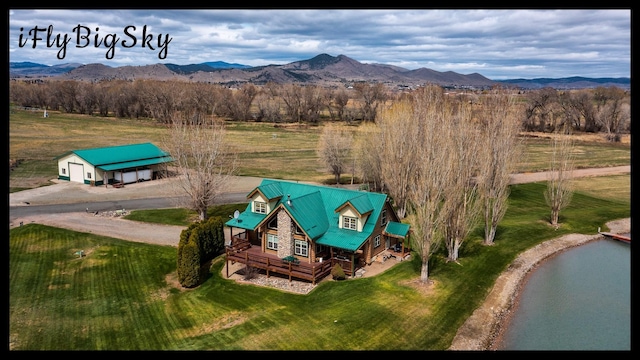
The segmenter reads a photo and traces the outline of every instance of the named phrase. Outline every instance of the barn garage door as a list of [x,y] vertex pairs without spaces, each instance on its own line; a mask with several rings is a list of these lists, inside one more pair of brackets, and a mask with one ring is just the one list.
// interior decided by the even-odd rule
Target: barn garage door
[[69,163],[69,167],[70,181],[84,183],[84,172],[83,165],[81,164]]

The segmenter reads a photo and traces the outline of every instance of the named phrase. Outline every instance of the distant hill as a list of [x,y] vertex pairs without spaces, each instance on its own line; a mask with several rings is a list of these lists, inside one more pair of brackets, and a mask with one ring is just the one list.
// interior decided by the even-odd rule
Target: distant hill
[[547,78],[525,79],[513,79],[498,81],[500,83],[527,89],[537,89],[547,87],[558,89],[569,89],[592,88],[602,86],[604,87],[615,86],[625,89],[630,89],[630,78],[597,78],[575,77],[569,77],[565,78]]
[[170,64],[165,64],[165,66],[175,73],[183,75],[188,75],[200,71],[206,72],[210,72],[219,69],[243,69],[250,68],[251,66],[239,64],[233,64],[220,61],[215,62],[207,62],[199,64],[182,65]]
[[228,69],[235,68],[244,69],[249,68],[252,66],[234,63],[228,63],[221,61],[217,61],[213,62],[206,62],[202,64],[207,65],[215,69]]
[[78,63],[69,63],[51,66],[30,62],[10,62],[9,70],[11,77],[42,76],[47,77],[61,75],[83,65]]
[[283,65],[270,65],[254,67],[246,65],[218,61],[187,65],[161,64],[134,66],[111,67],[101,64],[66,64],[51,66],[29,62],[20,62],[10,63],[10,78],[31,77],[51,77],[89,81],[97,81],[107,79],[122,79],[126,80],[141,79],[177,79],[189,81],[237,85],[244,83],[260,85],[270,82],[283,83],[314,84],[324,86],[344,86],[360,81],[382,83],[404,89],[413,88],[429,83],[456,88],[486,88],[500,84],[525,89],[536,89],[547,87],[566,89],[592,88],[599,86],[616,86],[630,90],[630,78],[588,78],[582,77],[525,79],[491,80],[480,74],[461,74],[450,71],[440,72],[426,68],[411,70],[391,65],[362,63],[344,55],[333,56],[326,54],[320,54],[310,59],[298,61]]

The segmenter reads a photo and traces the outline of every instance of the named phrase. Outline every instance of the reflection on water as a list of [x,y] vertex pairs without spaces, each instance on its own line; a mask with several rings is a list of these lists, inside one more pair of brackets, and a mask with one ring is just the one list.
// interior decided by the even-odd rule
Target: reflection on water
[[610,239],[604,239],[591,242],[563,252],[545,261],[531,274],[520,295],[519,301],[498,348],[502,350],[631,350],[631,293],[630,244]]

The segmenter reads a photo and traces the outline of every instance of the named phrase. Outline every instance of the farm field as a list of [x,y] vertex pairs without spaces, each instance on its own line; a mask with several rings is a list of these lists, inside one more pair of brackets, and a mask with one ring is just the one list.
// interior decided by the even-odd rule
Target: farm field
[[[144,119],[120,119],[51,112],[46,119],[38,111],[12,110],[10,114],[9,135],[9,160],[17,160],[18,164],[9,174],[10,192],[52,184],[50,180],[57,177],[57,165],[54,158],[70,150],[144,142],[152,142],[162,148],[162,138],[167,130],[157,122]],[[226,138],[231,148],[238,153],[240,166],[237,175],[329,183],[333,179],[320,162],[316,153],[316,146],[322,129],[322,125],[314,126],[291,124],[286,125],[267,123],[245,122],[226,122]],[[626,135],[620,144],[607,143],[601,134],[577,136],[576,157],[576,166],[580,168],[628,165],[630,161],[630,136]],[[530,134],[523,138],[526,154],[518,165],[518,172],[538,172],[548,168],[548,141],[543,134]],[[349,170],[343,176],[343,181],[351,180],[351,174]]]

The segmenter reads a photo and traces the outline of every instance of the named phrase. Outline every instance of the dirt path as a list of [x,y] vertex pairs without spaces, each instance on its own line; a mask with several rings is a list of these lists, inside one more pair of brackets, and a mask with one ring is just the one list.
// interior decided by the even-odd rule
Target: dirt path
[[20,226],[20,221],[24,225],[35,223],[68,229],[76,231],[117,238],[131,241],[147,243],[159,245],[177,246],[179,241],[180,233],[187,227],[156,224],[151,224],[142,222],[127,220],[119,216],[95,215],[92,213],[76,212],[74,213],[62,213],[30,216],[25,218],[19,219],[19,222],[10,223],[10,227]]
[[[622,166],[599,168],[577,169],[573,171],[573,177],[579,178],[584,177],[615,175],[631,173],[631,165]],[[536,172],[534,173],[521,173],[512,175],[510,183],[515,184],[548,181],[549,172]]]

